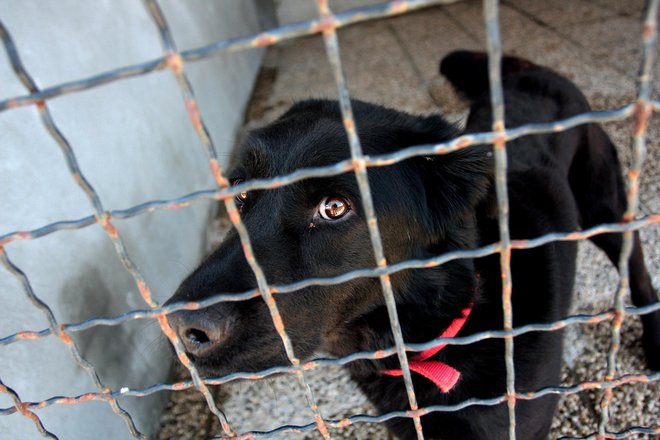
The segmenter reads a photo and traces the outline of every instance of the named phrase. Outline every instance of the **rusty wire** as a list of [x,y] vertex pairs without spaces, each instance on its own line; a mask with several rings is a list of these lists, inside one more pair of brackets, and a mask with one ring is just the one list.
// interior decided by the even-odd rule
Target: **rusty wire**
[[46,429],[38,416],[31,411],[21,399],[17,392],[4,384],[0,378],[0,392],[10,397],[14,404],[13,408],[25,417],[33,422],[39,432],[42,436],[47,438],[56,439],[57,437]]
[[[323,278],[310,278],[289,284],[270,286],[274,294],[282,294],[291,293],[312,286],[322,286],[335,285],[359,278],[368,277],[377,277],[383,274],[392,274],[404,270],[436,267],[461,258],[478,258],[487,256],[498,252],[500,248],[499,242],[472,250],[457,250],[426,259],[418,260],[408,260],[389,265],[383,268],[360,269],[335,276]],[[61,324],[65,330],[75,332],[86,330],[98,325],[115,326],[132,319],[152,319],[181,310],[194,310],[209,307],[220,302],[231,302],[248,300],[259,296],[258,288],[241,293],[218,293],[198,302],[185,302],[175,303],[152,310],[134,310],[115,317],[94,318],[76,323]],[[628,230],[636,230],[656,224],[660,224],[660,214],[653,214],[628,223],[599,225],[579,232],[559,233],[546,234],[535,239],[511,240],[511,249],[529,249],[556,241],[580,241],[601,234],[615,232],[624,232]],[[24,331],[0,338],[0,346],[12,344],[20,340],[33,340],[50,336],[52,332],[48,329],[34,331]],[[660,307],[660,302],[643,308],[629,308],[628,314],[643,310],[648,314],[647,308],[651,306],[655,310]]]
[[634,426],[618,432],[607,432],[602,435],[598,433],[594,433],[581,437],[562,437],[558,440],[588,440],[604,438],[605,439],[625,439],[644,434],[654,437],[660,435],[660,425],[653,425],[655,426],[648,427]]
[[[405,344],[406,351],[416,352],[435,347],[440,344],[455,345],[468,345],[488,339],[514,337],[533,332],[544,332],[555,331],[565,328],[570,325],[582,324],[591,325],[614,319],[615,311],[608,311],[595,314],[574,315],[568,318],[550,323],[538,324],[530,324],[510,330],[488,331],[473,334],[469,336],[449,338],[437,338],[424,343],[412,344]],[[236,372],[220,377],[210,377],[203,380],[207,385],[221,385],[240,380],[256,380],[279,374],[295,374],[300,369],[308,371],[324,366],[335,365],[344,365],[357,360],[376,360],[385,358],[396,354],[396,346],[372,352],[356,352],[341,358],[317,359],[304,363],[300,367],[288,366],[273,367],[256,373]],[[121,397],[144,397],[163,391],[179,391],[189,389],[195,386],[194,382],[189,380],[170,384],[159,384],[141,389],[133,389],[126,387],[107,393],[98,393],[92,392],[74,396],[56,396],[42,401],[24,403],[27,409],[41,409],[56,404],[74,405],[93,400],[105,400]],[[641,315],[660,310],[660,302],[641,308],[625,308],[626,313],[632,315]],[[0,415],[8,415],[17,412],[17,407],[0,408]]]
[[[94,210],[95,223],[99,223],[110,239],[122,264],[132,277],[143,299],[153,309],[159,305],[152,299],[150,290],[135,264],[129,256],[120,234],[112,222],[109,213],[105,210],[98,194],[81,171],[73,149],[54,121],[45,101],[40,101],[36,105],[43,124],[64,155],[70,174],[88,198]],[[63,332],[58,325],[50,308],[35,295],[25,274],[12,264],[2,245],[2,263],[21,283],[30,301],[45,314],[52,329],[69,348],[75,360],[88,374],[98,388],[107,392],[111,391],[102,384],[93,366],[82,357],[77,347],[69,335]],[[171,342],[180,361],[191,371],[191,375],[209,404],[212,411],[224,422],[222,413],[218,410],[209,391],[186,354],[182,344],[164,316],[159,316],[158,321],[162,331]],[[32,94],[39,93],[38,88],[23,65],[11,37],[4,26],[0,24],[0,35],[14,71],[23,84]],[[114,399],[109,399],[109,403],[113,411],[122,417],[132,436],[139,438],[145,438],[137,429],[129,413],[122,409]]]
[[[199,111],[192,85],[184,71],[184,61],[177,50],[168,25],[156,0],[144,0],[149,12],[159,31],[166,55],[167,65],[175,76],[182,92],[189,117],[205,150],[211,171],[218,187],[225,190],[230,184],[222,173],[216,149]],[[282,318],[264,272],[255,258],[250,238],[247,230],[243,224],[234,197],[224,199],[225,206],[230,219],[239,236],[244,255],[256,278],[259,292],[267,306],[276,330],[283,344],[287,357],[294,367],[299,365],[300,361],[295,355],[292,342],[286,332]],[[297,377],[316,421],[318,429],[326,440],[330,439],[325,423],[316,403],[311,390],[304,377],[303,370],[299,370]],[[214,412],[220,419],[224,431],[228,434],[233,435],[224,414]],[[209,392],[207,399],[209,406],[215,409],[215,405]],[[195,371],[191,369],[191,374]]]
[[[488,399],[471,398],[454,405],[433,405],[421,408],[416,411],[395,411],[377,416],[367,415],[355,415],[339,420],[326,421],[329,427],[336,428],[343,428],[358,423],[381,423],[394,418],[413,418],[436,412],[452,412],[475,406],[494,406],[506,402],[510,397],[506,394],[501,396]],[[531,393],[515,393],[513,397],[520,400],[534,400],[551,394],[560,395],[569,395],[587,390],[610,389],[632,383],[650,383],[660,380],[660,373],[656,373],[650,376],[640,375],[627,375],[609,381],[597,382],[586,382],[570,387],[548,387]],[[255,431],[243,433],[238,439],[268,438],[280,433],[290,432],[297,433],[309,431],[315,427],[312,423],[305,425],[292,425],[282,426],[266,432]],[[641,432],[658,432],[658,427],[632,427],[619,433],[607,433],[605,438],[625,438]],[[214,438],[227,438],[219,436]]]
[[[345,130],[348,136],[352,163],[358,185],[375,260],[378,268],[386,267],[387,263],[384,253],[382,241],[375,212],[370,186],[367,175],[365,160],[356,126],[347,85],[341,62],[338,39],[336,31],[332,26],[323,31],[325,46],[328,59],[331,65],[338,92],[339,104]],[[404,341],[396,306],[391,280],[389,274],[381,274],[379,279],[387,310],[391,329],[396,346],[398,360],[401,367],[404,384],[411,410],[416,411],[418,406],[408,361],[404,346]],[[318,10],[322,21],[331,21],[332,14],[328,6],[327,0],[317,0]],[[413,420],[418,440],[424,440],[420,416],[414,416]]]
[[[97,383],[98,391],[71,397],[58,396],[38,402],[23,402],[12,389],[0,382],[0,392],[10,396],[15,406],[0,409],[0,416],[18,412],[32,420],[43,435],[55,437],[44,428],[34,410],[57,404],[77,404],[92,400],[104,400],[124,419],[133,436],[140,436],[130,416],[117,405],[116,400],[123,396],[141,397],[165,390],[177,391],[196,387],[204,394],[210,409],[220,419],[226,438],[248,438],[269,437],[282,432],[302,432],[316,429],[328,439],[328,428],[336,429],[360,422],[379,423],[397,417],[413,418],[419,438],[423,438],[420,417],[434,411],[455,411],[469,406],[507,403],[509,408],[509,437],[515,438],[515,401],[534,399],[549,394],[573,394],[589,389],[604,389],[598,432],[581,438],[626,438],[639,433],[658,434],[660,427],[631,427],[619,432],[607,432],[607,410],[612,398],[612,389],[626,383],[650,383],[660,380],[660,374],[615,377],[621,320],[625,314],[640,315],[660,310],[660,302],[639,308],[623,306],[622,297],[628,289],[627,258],[630,253],[633,231],[660,222],[660,213],[634,220],[638,199],[638,181],[646,149],[645,138],[647,125],[652,113],[660,110],[660,101],[650,100],[650,83],[656,37],[658,0],[651,0],[644,25],[642,66],[637,102],[612,111],[584,113],[561,121],[531,124],[511,129],[504,127],[499,60],[501,56],[496,0],[484,0],[484,17],[487,33],[493,113],[493,131],[462,136],[446,143],[410,147],[391,154],[370,157],[363,154],[353,118],[336,36],[336,29],[367,20],[396,15],[422,7],[451,3],[455,0],[403,0],[331,14],[326,0],[317,0],[320,18],[248,36],[220,41],[203,47],[177,52],[170,30],[155,0],[144,0],[161,36],[165,55],[155,60],[111,70],[95,76],[39,90],[23,67],[10,35],[0,22],[0,33],[12,66],[30,94],[0,101],[0,111],[28,105],[36,106],[48,131],[63,151],[71,174],[90,200],[95,214],[80,219],[55,222],[33,230],[19,230],[0,235],[0,247],[3,263],[22,283],[29,299],[49,317],[53,311],[34,294],[27,278],[7,257],[5,246],[15,241],[38,238],[58,231],[84,228],[98,223],[110,238],[124,266],[133,277],[140,293],[151,309],[133,311],[111,318],[95,318],[74,324],[59,324],[49,318],[49,328],[37,331],[23,331],[0,339],[0,346],[55,335],[68,344],[75,360],[93,376],[94,368],[75,356],[76,348],[68,334],[100,325],[117,325],[131,319],[157,319],[163,331],[172,342],[181,360],[191,372],[192,381],[155,385],[139,390],[124,387],[115,392]],[[250,181],[231,187],[222,175],[215,149],[202,120],[192,88],[183,70],[184,62],[202,59],[225,52],[272,45],[284,40],[323,32],[329,59],[335,75],[344,123],[351,147],[351,159],[330,166],[304,169],[285,176]],[[169,67],[179,83],[190,118],[204,147],[218,188],[199,191],[171,200],[154,200],[122,210],[105,211],[97,194],[81,173],[74,152],[50,116],[45,100],[94,87],[124,78],[145,74]],[[628,209],[622,223],[601,225],[579,232],[553,233],[529,240],[510,240],[507,221],[505,142],[530,134],[558,132],[582,124],[624,119],[634,115],[636,119],[634,138],[634,162],[629,175]],[[446,153],[484,142],[495,145],[496,186],[500,219],[500,242],[479,249],[455,251],[425,260],[410,260],[388,265],[384,257],[365,168],[372,166],[387,166],[415,156]],[[335,175],[355,171],[363,198],[377,267],[352,271],[335,277],[308,279],[282,286],[270,286],[251,251],[250,240],[233,201],[233,195],[247,190],[276,188],[310,177]],[[246,257],[258,279],[258,289],[231,295],[220,293],[206,300],[159,307],[129,256],[111,220],[123,219],[158,210],[182,208],[198,201],[209,199],[223,200],[246,251]],[[557,322],[512,328],[510,301],[510,254],[512,249],[527,249],[558,240],[574,241],[609,232],[624,232],[624,246],[619,265],[621,279],[612,310],[592,315],[573,315]],[[393,273],[411,268],[434,267],[459,258],[475,258],[499,252],[503,270],[504,327],[502,331],[491,331],[454,339],[438,338],[422,344],[405,344],[401,335],[389,277]],[[293,292],[307,286],[337,284],[360,277],[378,277],[385,297],[396,346],[373,352],[360,352],[338,359],[317,359],[303,364],[296,358],[282,322],[273,295]],[[291,366],[276,367],[256,373],[237,372],[220,378],[201,379],[185,355],[181,342],[168,325],[166,315],[177,310],[203,308],[222,301],[239,301],[263,296],[291,361]],[[554,331],[574,324],[591,324],[605,321],[612,321],[612,342],[608,356],[608,371],[603,381],[585,382],[569,387],[552,387],[525,394],[516,393],[513,378],[513,337],[532,331]],[[470,399],[455,405],[418,408],[407,364],[406,351],[421,351],[442,343],[464,345],[489,338],[504,338],[506,347],[507,387],[505,395],[490,399]],[[396,354],[400,358],[411,409],[375,416],[358,415],[337,421],[323,419],[302,373],[324,365],[342,365],[360,359],[381,359]],[[295,374],[300,380],[315,418],[314,422],[299,426],[283,426],[267,432],[233,433],[206,386],[226,383],[240,379],[255,380],[279,373]]]
[[[492,128],[495,138],[493,142],[494,151],[495,189],[497,201],[498,223],[500,242],[500,264],[502,287],[503,329],[511,331],[513,323],[513,313],[512,306],[511,241],[509,227],[509,206],[507,180],[507,164],[506,141],[503,135],[506,129],[504,118],[505,112],[503,91],[501,77],[501,64],[502,50],[499,27],[499,0],[484,0],[483,6],[484,22],[487,37],[488,69],[492,118]],[[509,440],[516,440],[515,392],[514,339],[510,336],[505,338],[506,395],[507,399]]]
[[[181,51],[180,54],[182,61],[196,61],[227,52],[232,52],[254,48],[270,46],[283,41],[308,35],[317,34],[328,28],[340,28],[361,22],[400,15],[404,13],[431,6],[454,3],[459,0],[396,0],[376,5],[352,9],[332,16],[330,20],[325,21],[316,19],[280,27],[253,35],[223,40],[202,47]],[[64,95],[90,89],[116,81],[158,71],[167,68],[168,59],[164,56],[159,58],[141,63],[125,66],[82,79],[55,85],[27,95],[13,97],[0,101],[0,112],[11,109],[34,104]]]
[[[654,62],[657,38],[657,17],[659,0],[652,0],[647,3],[647,8],[642,33],[643,55],[640,68],[638,92],[635,115],[635,123],[633,135],[633,160],[628,176],[627,207],[623,218],[624,222],[633,220],[637,211],[639,202],[639,179],[647,152],[646,137],[648,126],[652,113],[650,102],[651,90],[652,69]],[[619,287],[614,297],[615,316],[611,324],[611,344],[607,359],[607,369],[605,380],[613,378],[617,371],[617,358],[621,341],[621,326],[625,315],[624,304],[624,295],[630,294],[629,273],[628,262],[632,254],[634,239],[634,233],[626,230],[623,234],[623,242],[619,258],[618,267],[620,276]],[[609,407],[613,398],[612,388],[604,390],[600,405],[601,410],[597,438],[605,438],[609,416]]]
[[[222,189],[209,189],[196,191],[174,199],[149,201],[127,208],[108,211],[110,218],[125,219],[149,212],[179,209],[203,200],[222,200],[233,197],[241,192],[282,187],[312,177],[327,177],[353,171],[353,161],[349,159],[332,165],[299,169],[288,175],[269,178],[255,179]],[[492,143],[496,137],[492,132],[466,134],[446,142],[435,144],[412,146],[392,153],[369,156],[364,156],[366,167],[378,167],[391,165],[413,157],[431,155],[441,155],[474,145]],[[608,122],[622,120],[634,115],[636,107],[633,103],[619,109],[606,111],[595,111],[581,114],[557,121],[527,124],[505,131],[503,135],[507,142],[527,135],[559,132],[581,125],[594,122]],[[0,247],[15,241],[35,239],[60,231],[80,229],[96,224],[98,219],[91,215],[75,220],[65,220],[51,223],[32,230],[17,230],[0,235]],[[660,111],[660,101],[653,101],[655,111]]]
[[[76,364],[84,370],[97,389],[103,392],[109,392],[108,388],[104,385],[94,367],[81,354],[77,345],[70,336],[58,323],[52,311],[35,293],[27,277],[10,259],[4,247],[0,245],[0,260],[8,272],[14,276],[21,285],[30,302],[44,315],[48,322],[50,329],[67,347]],[[96,217],[102,222],[106,231],[111,237],[116,231],[105,214],[99,198],[90,184],[81,172],[69,143],[56,126],[45,102],[40,102],[37,107],[40,118],[45,127],[59,146],[65,157],[70,172],[78,184],[89,197],[96,213]],[[14,70],[23,85],[32,93],[40,92],[38,87],[23,65],[13,42],[2,21],[0,21],[0,36]],[[129,413],[122,408],[115,399],[109,399],[108,402],[113,412],[122,418],[130,433],[137,438],[145,437],[138,431]],[[118,236],[113,239],[120,258],[122,250],[125,255],[125,249]],[[39,420],[40,431],[43,427]],[[25,413],[21,411],[24,415],[33,416]]]

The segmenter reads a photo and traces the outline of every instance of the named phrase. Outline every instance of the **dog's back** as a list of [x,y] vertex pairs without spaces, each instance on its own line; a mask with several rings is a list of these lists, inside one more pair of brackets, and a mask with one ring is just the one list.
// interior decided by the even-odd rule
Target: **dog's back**
[[[515,196],[523,191],[517,191],[516,185],[528,185],[530,180],[521,177],[525,170],[533,170],[526,176],[534,180],[543,179],[559,170],[567,175],[572,195],[578,210],[580,227],[586,229],[602,223],[621,222],[627,205],[624,183],[615,147],[603,129],[598,124],[586,124],[557,134],[528,136],[509,143],[510,183]],[[555,121],[592,111],[581,91],[569,80],[549,69],[519,58],[505,56],[502,60],[502,84],[504,91],[507,127],[514,127],[529,123]],[[473,101],[466,128],[467,132],[489,131],[492,124],[486,54],[466,51],[456,51],[442,59],[440,70],[452,83],[457,90]],[[645,267],[639,237],[635,232],[634,244],[629,265],[632,300],[636,306],[641,307],[657,302],[657,296]],[[660,311],[641,316],[644,327],[644,346],[649,367],[660,370]],[[620,234],[601,234],[591,240],[606,253],[614,265],[618,265],[622,243]],[[530,205],[522,204],[519,208],[526,209]],[[536,179],[530,174],[537,174]]]
[[[621,168],[615,147],[603,129],[598,124],[586,124],[559,133],[548,135],[527,136],[508,143],[510,190],[513,194],[513,205],[519,204],[519,209],[525,210],[533,206],[537,195],[530,186],[531,182],[549,179],[544,186],[556,192],[562,187],[553,184],[554,176],[567,175],[571,194],[561,194],[566,203],[576,203],[579,226],[584,229],[600,224],[622,222],[627,203]],[[549,69],[520,58],[503,56],[501,64],[507,127],[516,127],[525,124],[560,120],[591,111],[589,104],[579,89],[568,79]],[[488,59],[485,53],[465,51],[455,51],[441,60],[440,71],[457,90],[472,101],[472,108],[466,126],[466,132],[489,132],[492,125],[488,73]],[[635,233],[633,249],[629,265],[632,302],[639,307],[649,305],[658,300],[645,266],[639,235]],[[660,311],[642,316],[644,331],[643,342],[649,367],[660,370]],[[614,265],[618,266],[622,243],[621,234],[601,234],[590,239],[606,253]]]
[[[522,137],[507,143],[510,214],[509,226],[513,239],[528,239],[552,232],[567,232],[622,220],[626,206],[625,188],[615,147],[603,129],[596,124],[586,124],[558,133]],[[512,255],[514,326],[537,322],[552,322],[568,315],[575,268],[576,248],[574,243],[555,242],[536,249],[516,251]],[[587,100],[573,83],[555,72],[519,58],[503,57],[502,62],[502,84],[505,102],[505,123],[507,128],[533,123],[561,120],[591,110]],[[442,59],[440,70],[461,94],[471,100],[471,108],[465,130],[468,134],[492,130],[487,55],[459,50]],[[516,338],[516,389],[522,391],[531,391],[558,381],[562,345],[561,334],[536,334]],[[489,303],[481,322],[491,320],[493,326],[501,325],[499,257],[491,256],[474,262],[483,279],[483,291]],[[645,266],[639,238],[636,233],[629,266],[632,298],[635,306],[644,306],[658,301]],[[552,411],[554,398],[539,402],[519,402],[517,411],[521,425],[519,435],[525,438],[541,438],[548,434],[550,419],[539,417],[539,412]],[[649,366],[656,369],[660,366],[660,311],[642,316],[644,328],[643,342]],[[493,200],[484,203],[478,216],[482,245],[500,240]],[[591,238],[617,266],[622,244],[622,234],[602,234]],[[482,411],[480,424],[495,423],[497,409]]]
[[[625,208],[625,192],[615,148],[599,125],[589,124],[558,133],[520,137],[507,143],[508,168],[509,228],[513,239],[532,239],[548,233],[574,231],[597,224],[621,221]],[[514,328],[534,323],[549,323],[565,318],[569,313],[575,273],[577,246],[575,242],[552,242],[534,249],[516,250],[512,254]],[[590,111],[589,103],[573,83],[555,72],[518,58],[504,57],[502,61],[502,83],[505,101],[506,127],[559,120]],[[418,395],[421,404],[456,404],[468,398],[491,398],[505,393],[504,343],[500,340],[487,340],[476,344],[447,347],[444,359],[463,374],[462,382],[452,394],[442,394],[432,389],[423,389]],[[515,384],[517,392],[531,392],[559,384],[562,352],[562,332],[557,331],[525,334],[515,338],[514,360],[516,372]],[[487,55],[462,51],[449,54],[441,63],[441,71],[461,94],[472,101],[465,129],[466,134],[492,131],[492,115],[489,91]],[[506,404],[447,414],[434,412],[424,419],[425,433],[442,438],[507,439]],[[464,328],[465,334],[502,329],[501,274],[498,254],[475,260],[475,268],[481,281],[481,296]],[[538,439],[547,437],[558,396],[547,396],[533,401],[517,401],[516,408],[518,438]],[[479,245],[487,245],[500,240],[493,192],[477,208]],[[642,281],[633,287],[637,303],[649,304],[655,296],[637,243],[631,266]],[[616,262],[621,247],[621,236],[610,234],[593,239]],[[362,388],[386,411],[395,409],[381,393],[382,386]],[[402,438],[415,438],[411,421],[394,421],[390,427]]]

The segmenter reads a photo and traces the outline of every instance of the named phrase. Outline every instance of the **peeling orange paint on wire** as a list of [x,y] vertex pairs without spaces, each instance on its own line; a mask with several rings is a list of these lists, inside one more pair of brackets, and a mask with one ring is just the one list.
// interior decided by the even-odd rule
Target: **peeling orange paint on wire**
[[23,332],[19,332],[15,334],[15,338],[17,339],[26,340],[31,340],[42,339],[41,335],[37,332],[29,331],[25,331]]
[[333,30],[338,26],[337,22],[331,17],[326,17],[316,22],[312,27],[312,31],[315,33],[324,32],[328,31]]
[[198,106],[196,101],[192,99],[187,99],[185,103],[190,118],[192,122],[194,128],[198,131],[202,128],[200,115]]
[[638,102],[635,106],[635,123],[634,127],[633,136],[638,137],[644,134],[647,130],[649,121],[653,112],[652,104],[646,103]]
[[253,47],[266,47],[275,44],[278,40],[278,38],[273,35],[265,34],[261,36],[260,36],[254,40],[253,44]]
[[183,62],[182,58],[180,54],[175,52],[169,52],[164,55],[165,61],[166,59],[166,64],[171,71],[176,75],[180,75],[183,71]]
[[229,186],[229,182],[223,177],[220,166],[216,158],[212,158],[209,162],[210,169],[215,179],[217,185],[221,188],[225,188]]
[[409,6],[407,2],[403,1],[393,1],[390,6],[390,9],[389,9],[392,13],[399,14],[403,13],[409,10]]

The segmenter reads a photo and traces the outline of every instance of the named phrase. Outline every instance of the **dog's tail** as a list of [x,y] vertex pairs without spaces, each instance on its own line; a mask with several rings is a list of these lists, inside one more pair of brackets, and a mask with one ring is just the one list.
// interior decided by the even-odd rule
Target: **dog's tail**
[[[483,52],[460,50],[451,53],[443,58],[440,64],[440,73],[446,77],[458,91],[470,100],[474,100],[483,95],[489,92],[488,59],[488,55]],[[502,78],[504,78],[525,71],[542,68],[537,65],[525,59],[509,56],[504,56],[501,61]]]

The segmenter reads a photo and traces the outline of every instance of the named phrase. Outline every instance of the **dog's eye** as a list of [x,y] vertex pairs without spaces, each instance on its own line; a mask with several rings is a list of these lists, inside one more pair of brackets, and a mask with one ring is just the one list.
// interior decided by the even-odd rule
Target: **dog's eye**
[[[237,202],[241,203],[241,204],[246,202],[248,197],[248,193],[246,192],[237,193],[235,197]],[[232,185],[234,186],[244,182],[245,180],[241,178],[240,178],[232,180]]]
[[336,220],[346,215],[351,209],[350,204],[348,200],[342,197],[338,196],[331,197],[326,197],[322,199],[319,208],[319,213],[324,219],[329,220]]

